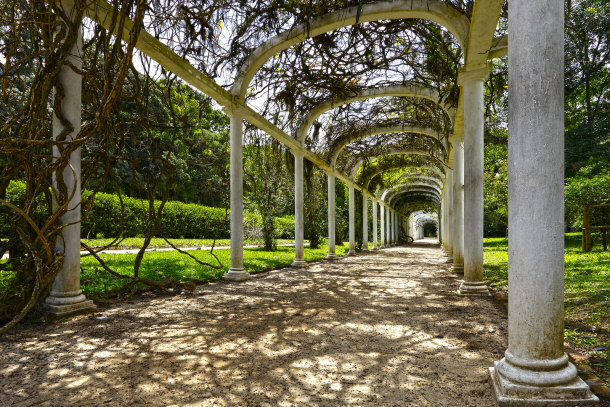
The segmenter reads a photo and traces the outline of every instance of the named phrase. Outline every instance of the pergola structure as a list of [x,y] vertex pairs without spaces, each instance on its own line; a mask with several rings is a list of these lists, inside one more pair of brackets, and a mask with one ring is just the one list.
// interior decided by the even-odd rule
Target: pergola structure
[[[224,278],[239,281],[251,278],[243,266],[243,141],[245,120],[291,149],[295,162],[295,266],[304,266],[303,162],[305,158],[328,173],[329,258],[335,258],[335,179],[339,179],[349,187],[349,254],[355,254],[355,190],[362,191],[364,251],[368,249],[368,201],[372,201],[373,249],[395,245],[402,230],[418,238],[425,223],[438,221],[441,241],[456,270],[464,272],[464,280],[458,291],[460,295],[489,295],[483,277],[483,177],[484,83],[490,71],[490,60],[508,54],[509,88],[509,293],[509,344],[504,357],[489,370],[499,405],[591,405],[597,401],[563,351],[563,3],[549,0],[509,1],[507,34],[495,35],[504,0],[476,0],[468,13],[442,0],[383,1],[338,9],[264,39],[243,59],[232,83],[225,89],[148,32],[140,32],[135,48],[220,104],[230,117],[231,266]],[[365,86],[349,95],[331,95],[317,104],[293,124],[291,133],[250,106],[247,97],[257,73],[275,56],[311,39],[331,34],[353,25],[403,19],[422,19],[435,24],[451,36],[462,56],[458,77],[459,95],[454,102],[439,93],[440,84],[409,83]],[[93,304],[82,295],[79,279],[80,199],[80,150],[73,152],[65,179],[69,190],[74,190],[72,209],[62,218],[65,261],[45,304],[58,315],[90,308]],[[326,128],[326,144],[319,148],[308,141],[312,126],[323,116],[356,103],[379,103],[375,108],[385,119],[354,124],[349,131],[334,133],[332,124]],[[67,63],[58,78],[63,87],[62,111],[77,133],[80,127],[81,78]],[[128,37],[133,25],[128,20],[118,28],[113,23],[113,7],[101,0],[90,1],[84,15],[106,29],[122,30],[123,39]],[[422,115],[394,114],[410,104],[429,112],[426,120],[415,120]],[[69,61],[72,67],[80,67],[80,42],[76,43]],[[55,136],[65,130],[61,120],[53,122]],[[73,0],[63,1],[67,16],[72,16]],[[391,183],[382,179],[388,174],[395,175]]]

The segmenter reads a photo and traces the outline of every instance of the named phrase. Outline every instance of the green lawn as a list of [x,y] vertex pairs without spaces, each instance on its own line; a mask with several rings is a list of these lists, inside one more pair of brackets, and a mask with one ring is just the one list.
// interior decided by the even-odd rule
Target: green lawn
[[[152,252],[146,252],[140,268],[140,277],[161,281],[165,279],[174,278],[184,281],[188,280],[209,281],[220,278],[228,269],[230,265],[230,248],[214,249],[215,253],[224,266],[219,269],[215,269],[201,265],[187,256],[174,251]],[[124,280],[118,279],[102,269],[97,261],[89,255],[82,259],[81,285],[85,294],[92,297],[103,297],[107,291],[123,284]],[[265,251],[261,248],[244,248],[244,268],[249,272],[254,273],[291,264],[294,259],[294,246],[282,246],[273,252]],[[99,256],[114,270],[122,274],[132,275],[134,262],[136,254],[121,254],[103,253]],[[305,261],[312,261],[324,258],[327,254],[327,246],[322,245],[319,249],[311,249],[305,246]],[[192,250],[188,253],[202,261],[217,264],[215,260],[210,254],[209,250]],[[338,245],[335,252],[339,255],[345,255],[349,249],[347,245]]]
[[[210,246],[214,243],[213,239],[175,239],[169,239],[171,243],[179,247],[191,247]],[[112,248],[125,249],[138,248],[142,247],[145,238],[139,238],[125,238],[113,244]],[[83,239],[84,243],[92,247],[103,247],[113,242],[114,239],[108,238],[103,239]],[[164,239],[160,238],[152,238],[149,247],[153,248],[166,247],[170,247]],[[247,245],[263,245],[264,241],[261,239],[245,239],[244,244]],[[230,239],[217,239],[215,242],[215,246],[230,246]],[[294,244],[294,240],[290,239],[278,239],[276,244]]]
[[[581,248],[581,233],[566,233],[565,259],[565,339],[578,349],[590,355],[592,364],[601,372],[606,382],[610,381],[610,251],[604,252],[601,247],[597,246],[589,253],[582,253]],[[501,238],[487,238],[484,243],[485,249],[485,275],[487,280],[492,288],[499,291],[507,291],[507,270],[508,266],[507,251],[507,241]]]

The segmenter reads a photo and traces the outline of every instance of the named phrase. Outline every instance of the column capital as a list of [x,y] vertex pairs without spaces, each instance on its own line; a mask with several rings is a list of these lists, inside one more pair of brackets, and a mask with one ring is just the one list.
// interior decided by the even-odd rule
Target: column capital
[[452,145],[456,143],[460,143],[464,141],[464,133],[462,130],[460,133],[456,132],[450,135],[448,139],[448,140]]
[[484,66],[474,69],[469,69],[461,68],[458,73],[458,85],[463,86],[467,83],[478,81],[484,82],[487,78],[493,66],[489,63]]
[[302,150],[294,148],[291,148],[290,150],[292,154],[295,158],[298,157],[304,157],[305,153]]
[[246,114],[246,110],[244,107],[239,104],[234,104],[227,106],[223,106],[221,110],[226,114],[233,117],[237,117],[244,118]]

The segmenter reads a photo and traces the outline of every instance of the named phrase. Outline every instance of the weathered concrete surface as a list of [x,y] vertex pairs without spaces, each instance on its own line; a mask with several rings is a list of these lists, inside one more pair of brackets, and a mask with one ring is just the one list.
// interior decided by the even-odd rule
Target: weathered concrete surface
[[331,260],[336,258],[335,245],[335,218],[336,216],[335,177],[334,175],[329,173],[328,176],[328,193],[327,197],[328,205],[328,239],[329,249],[327,258]]
[[464,232],[463,236],[464,248],[464,280],[458,292],[463,295],[489,295],[489,292],[483,280],[483,270],[484,258],[483,254],[484,204],[483,200],[484,192],[483,174],[484,168],[484,109],[483,82],[490,71],[486,68],[475,71],[476,76],[472,77],[472,73],[469,81],[462,84],[464,96],[464,162],[468,164],[464,165]]
[[509,42],[520,46],[510,46],[508,60],[509,79],[508,154],[508,223],[510,234],[508,249],[509,317],[509,345],[504,357],[490,371],[498,401],[504,406],[558,405],[565,406],[588,405],[597,401],[586,385],[577,375],[576,369],[568,360],[563,348],[564,316],[564,119],[564,15],[563,4],[550,0],[540,0],[529,2],[510,2],[508,24]]
[[235,281],[246,281],[250,279],[250,275],[244,270],[243,263],[243,164],[243,117],[241,111],[228,109],[227,112],[230,116],[230,207],[231,251],[231,264],[230,268],[223,278]]
[[295,178],[295,260],[292,265],[295,267],[306,267],[307,264],[304,259],[304,208],[303,185],[303,154],[297,151],[293,151],[295,167],[294,166]]
[[[64,254],[64,261],[61,269],[55,278],[49,296],[45,299],[44,306],[49,313],[58,318],[82,312],[92,312],[96,310],[94,303],[83,295],[80,286],[80,239],[81,229],[80,225],[81,213],[81,148],[79,147],[70,154],[69,165],[62,170],[61,175],[53,173],[53,183],[56,190],[61,190],[60,186],[65,186],[65,191],[69,200],[64,214],[59,218],[63,227],[54,249]],[[76,139],[81,129],[81,103],[82,77],[78,71],[82,66],[82,35],[78,24],[78,37],[66,62],[73,65],[74,69],[67,64],[62,67],[57,79],[58,83],[63,90],[64,94],[61,100],[61,112],[54,112],[53,119],[53,140],[59,140],[66,128],[58,116],[63,116],[73,127],[72,131],[65,136],[67,141]],[[58,157],[62,156],[57,146],[53,146],[53,156]],[[68,6],[65,13],[74,21],[72,9]],[[56,199],[52,206],[57,210],[57,204]]]
[[453,237],[452,242],[453,270],[458,273],[463,273],[464,263],[463,251],[464,249],[464,193],[463,189],[464,181],[464,151],[462,142],[453,142],[453,166],[452,189],[452,202],[453,210],[452,215]]
[[459,281],[441,256],[438,246],[418,244],[312,264],[308,269],[289,268],[254,276],[251,281],[239,284],[221,282],[200,287],[195,295],[143,298],[121,304],[90,317],[78,317],[70,321],[28,329],[0,338],[0,399],[3,405],[53,405],[258,406],[494,406],[486,370],[506,346],[506,321],[502,311],[488,298],[467,298],[456,295]]

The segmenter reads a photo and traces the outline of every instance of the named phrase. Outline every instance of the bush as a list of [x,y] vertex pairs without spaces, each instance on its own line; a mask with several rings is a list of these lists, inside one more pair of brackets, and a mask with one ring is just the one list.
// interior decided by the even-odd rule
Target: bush
[[[108,238],[118,236],[121,231],[121,219],[123,219],[123,237],[134,237],[143,234],[146,230],[146,224],[148,217],[149,201],[122,196],[123,205],[125,216],[121,217],[121,201],[117,195],[104,193],[97,193],[92,203],[90,200],[92,192],[86,190],[82,192],[83,218],[81,229],[82,237],[90,237],[103,236]],[[222,208],[210,207],[194,204],[188,204],[177,201],[167,201],[162,209],[161,228],[164,235],[169,238],[230,238],[230,224],[229,211]],[[275,222],[279,238],[294,238],[294,216],[286,216],[281,218],[276,218]],[[244,217],[244,224],[246,232],[246,236],[256,238],[260,231],[262,222],[260,215],[245,212]],[[12,181],[6,191],[7,201],[18,205],[25,192],[25,183],[17,181]],[[0,217],[0,236],[8,236],[10,232],[10,219],[4,212]],[[41,202],[37,211],[47,212],[48,206],[45,202]],[[158,209],[161,201],[154,201],[154,209]]]

